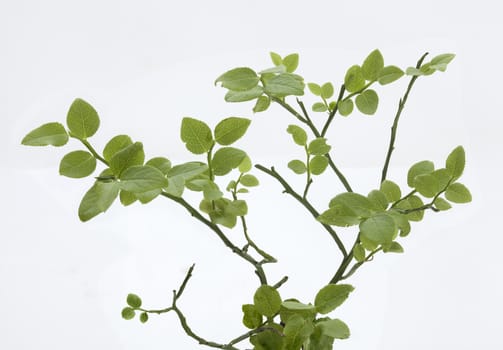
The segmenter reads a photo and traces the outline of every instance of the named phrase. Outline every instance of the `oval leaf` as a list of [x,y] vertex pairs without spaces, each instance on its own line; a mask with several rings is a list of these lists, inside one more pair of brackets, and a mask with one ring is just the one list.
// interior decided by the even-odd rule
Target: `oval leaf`
[[88,176],[92,174],[96,168],[96,160],[94,156],[90,153],[86,151],[78,151],[70,152],[64,156],[60,163],[59,169],[59,173],[64,176],[72,178],[82,178]]
[[144,161],[145,156],[142,143],[141,142],[137,142],[126,147],[120,151],[114,154],[110,161],[110,168],[115,176],[119,177],[124,170],[131,166],[142,165]]
[[380,72],[378,76],[378,81],[381,85],[385,85],[393,82],[397,80],[403,76],[404,72],[399,68],[395,66],[385,66]]
[[244,118],[233,117],[229,117],[219,122],[215,128],[214,135],[215,133],[215,141],[221,145],[229,145],[233,143],[239,139],[244,135],[248,128],[251,122],[251,120]]
[[362,71],[363,75],[366,80],[371,81],[377,80],[379,74],[384,67],[384,60],[382,55],[380,51],[376,49],[369,54],[365,60],[362,66]]
[[342,304],[348,297],[350,293],[354,290],[353,286],[345,284],[329,284],[321,289],[317,294],[315,298],[315,305],[318,312],[322,314],[328,314]]
[[364,91],[360,94],[355,97],[355,103],[359,111],[365,114],[370,115],[374,115],[378,107],[378,103],[379,101],[377,93],[373,90],[369,89]]
[[446,163],[446,168],[454,180],[460,178],[464,170],[465,164],[465,152],[463,146],[458,146],[451,152],[447,158]]
[[69,137],[63,125],[56,122],[52,122],[43,125],[33,130],[26,135],[21,142],[23,145],[34,146],[43,146],[50,145],[58,147],[65,145],[68,141]]
[[398,228],[396,223],[394,219],[389,215],[384,213],[379,213],[361,222],[360,227],[359,225],[361,235],[363,235],[370,240],[377,243],[384,244],[391,242],[396,236],[398,232]]
[[86,193],[81,201],[78,211],[79,217],[81,221],[87,221],[99,214],[106,211],[112,204],[118,195],[119,191],[119,187],[116,181],[106,182],[97,181]]
[[235,91],[243,91],[250,90],[258,85],[259,79],[255,71],[247,67],[239,67],[226,72],[216,79],[215,84],[220,81],[222,87]]
[[213,144],[213,138],[211,130],[204,122],[190,117],[186,117],[182,119],[181,132],[181,139],[185,144],[187,149],[191,152],[195,154],[201,154],[205,153],[209,151]]
[[457,203],[467,203],[472,201],[472,197],[470,192],[463,184],[459,183],[454,183],[449,186],[446,191],[445,194],[446,199],[452,202]]
[[434,170],[434,166],[433,162],[429,161],[421,161],[417,163],[411,166],[411,167],[408,171],[407,178],[407,182],[408,186],[413,188],[414,186],[414,181],[415,177],[419,175],[432,173]]
[[267,317],[273,317],[280,310],[281,304],[281,299],[280,295],[277,290],[270,286],[266,285],[262,285],[262,286],[258,288],[254,295],[254,304],[257,311],[261,314]]
[[67,125],[71,133],[71,135],[79,139],[84,140],[94,135],[98,129],[100,124],[100,120],[98,115],[96,111],[90,104],[83,100],[78,98],[79,99],[75,99],[70,108],[67,115]]
[[127,147],[133,144],[132,140],[131,139],[128,135],[118,135],[114,137],[105,145],[105,146],[103,150],[103,155],[105,160],[109,162],[115,154]]
[[214,174],[220,176],[225,175],[233,169],[238,168],[241,163],[244,159],[247,156],[245,152],[239,149],[231,147],[225,147],[219,149],[214,155],[211,164]]
[[358,65],[354,65],[348,69],[345,76],[344,80],[344,84],[347,91],[352,92],[356,92],[362,89],[365,85],[365,80],[361,67]]
[[144,166],[132,166],[126,169],[122,174],[120,178],[120,188],[133,193],[137,193],[146,192],[158,189],[161,189],[168,186],[168,181],[164,174],[159,169],[146,165]]

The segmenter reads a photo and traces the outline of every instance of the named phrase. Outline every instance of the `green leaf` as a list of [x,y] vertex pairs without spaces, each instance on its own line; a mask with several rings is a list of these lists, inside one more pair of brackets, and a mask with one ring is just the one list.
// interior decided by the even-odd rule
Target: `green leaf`
[[315,305],[319,313],[324,314],[328,314],[342,304],[348,297],[350,293],[354,290],[353,286],[345,284],[328,284],[320,290],[317,294],[315,298]]
[[215,128],[214,135],[215,133],[215,141],[221,145],[229,145],[233,143],[242,137],[246,132],[251,122],[251,120],[245,118],[233,117],[229,117],[219,122]]
[[319,175],[323,173],[326,169],[328,165],[329,162],[327,157],[323,155],[316,155],[310,160],[309,165],[310,170],[312,175]]
[[141,313],[139,318],[141,323],[145,323],[147,322],[149,318],[147,313],[146,312],[142,312],[144,313]]
[[243,306],[242,304],[243,317],[242,321],[245,326],[250,329],[255,329],[261,326],[262,322],[262,315],[256,310],[255,305],[251,304],[244,304]]
[[443,168],[434,171],[430,174],[437,180],[439,185],[438,184],[439,191],[443,191],[449,184],[452,180],[452,178],[451,174],[447,169]]
[[285,339],[284,349],[293,350],[300,350],[303,344],[309,337],[313,331],[314,327],[311,321],[305,319],[298,315],[295,315],[288,319],[288,322],[285,327],[283,332]]
[[164,174],[168,174],[168,173],[171,168],[171,164],[170,160],[164,157],[154,157],[146,162],[145,165],[151,166],[158,169],[159,170]]
[[263,88],[260,86],[255,86],[255,87],[249,90],[241,91],[237,91],[229,90],[226,94],[224,98],[226,102],[243,102],[252,100],[257,98],[263,94]]
[[179,177],[186,181],[190,180],[206,172],[207,172],[208,168],[206,164],[201,162],[187,162],[174,166],[168,171],[167,175],[170,180],[175,177]]
[[[283,346],[284,341],[284,337],[282,333],[283,328],[281,326],[271,323],[268,324],[269,329],[263,331],[250,337],[250,341],[254,346],[254,350],[272,350],[285,349]],[[270,328],[274,328],[274,330],[270,329]]]
[[329,337],[323,334],[322,333],[322,328],[317,323],[314,330],[310,337],[305,350],[332,350],[333,348],[334,338]]
[[361,235],[359,236],[361,244],[365,250],[370,251],[377,249],[378,245],[377,243],[367,238],[366,236]]
[[238,168],[238,169],[240,173],[244,173],[249,172],[252,168],[252,164],[251,160],[247,155],[240,164]]
[[436,208],[439,210],[443,211],[451,209],[452,207],[449,202],[448,202],[444,199],[440,197],[439,197],[435,199],[434,204],[435,208]]
[[325,99],[328,99],[332,97],[334,93],[334,89],[332,84],[330,82],[326,82],[328,83],[323,84],[321,88],[321,97]]
[[237,216],[243,216],[247,214],[248,213],[248,209],[246,201],[242,200],[235,200],[231,202],[230,202],[226,205],[224,210],[224,214],[228,215]]
[[64,176],[72,178],[82,178],[88,176],[92,174],[96,168],[96,160],[94,156],[90,153],[86,151],[74,151],[67,154],[63,157],[60,163],[59,169],[59,173]]
[[384,67],[384,60],[382,55],[380,51],[377,49],[370,53],[364,61],[362,68],[362,73],[364,78],[368,81],[372,81],[377,80],[381,71]]
[[124,318],[126,320],[130,320],[134,318],[135,317],[135,313],[134,309],[133,309],[129,307],[124,307],[121,312],[122,318]]
[[110,161],[110,168],[115,175],[119,177],[124,170],[132,166],[141,165],[143,164],[145,156],[142,143],[141,142],[137,142],[126,147],[120,151],[114,154]]
[[146,204],[150,202],[154,199],[159,196],[162,191],[161,189],[156,189],[152,190],[144,192],[139,192],[135,194],[135,195],[139,201],[143,204]]
[[169,194],[173,195],[177,197],[181,197],[184,191],[185,185],[185,180],[183,175],[175,175],[177,176],[169,177],[168,180],[168,187],[164,189],[165,192]]
[[307,170],[306,164],[300,160],[293,160],[288,163],[288,168],[289,168],[294,172],[299,175],[305,173]]
[[330,320],[323,321],[318,323],[322,330],[322,334],[327,336],[331,338],[340,339],[346,339],[350,337],[350,331],[347,325],[342,321],[338,319],[328,319]]
[[237,168],[241,163],[244,159],[247,156],[245,152],[239,149],[231,147],[223,147],[218,150],[214,155],[211,163],[213,170],[214,174],[220,176],[225,175],[233,169]]
[[[397,209],[401,209],[408,210],[422,207],[424,204],[420,197],[414,195],[404,200],[399,202],[396,206]],[[411,221],[421,221],[424,215],[424,211],[422,209],[421,211],[417,211],[407,214],[406,213],[406,218]]]
[[424,64],[420,67],[419,71],[420,69],[421,74],[427,76],[432,74],[437,70],[433,67],[432,66],[430,62],[425,64]]
[[374,207],[371,201],[366,197],[360,194],[352,192],[344,192],[346,193],[341,193],[334,197],[329,203],[329,207],[334,207],[338,205],[344,206],[350,209],[356,216],[363,217],[369,217],[371,214]]
[[385,195],[382,191],[378,190],[372,190],[367,196],[367,197],[372,203],[375,209],[377,209],[383,211],[387,209],[389,203]]
[[318,137],[310,142],[308,148],[308,150],[309,154],[314,155],[323,155],[327,154],[330,150],[331,146],[326,143],[326,138],[320,137]]
[[287,71],[286,67],[282,64],[271,68],[265,69],[259,72],[260,75],[267,75],[272,73],[273,74],[282,73],[286,73]]
[[352,92],[350,93],[356,92],[364,88],[365,84],[365,79],[363,75],[362,68],[358,65],[354,65],[348,69],[345,76],[344,80],[344,84],[347,91]]
[[300,96],[304,94],[304,85],[303,78],[297,75],[289,73],[283,73],[285,74],[280,74],[273,77],[270,80],[266,81],[265,88],[265,93],[278,97],[283,97],[291,95]]
[[403,247],[397,242],[395,240],[388,245],[383,245],[383,252],[386,253],[403,253],[404,251]]
[[282,64],[285,66],[288,73],[292,73],[297,69],[299,62],[299,55],[296,53],[285,56],[284,59],[283,57]]
[[213,140],[212,133],[211,129],[202,121],[192,118],[186,117],[182,119],[181,132],[181,139],[185,144],[187,149],[191,152],[195,154],[201,154],[205,153],[209,151],[213,144]]
[[366,256],[365,250],[362,244],[358,244],[354,246],[353,251],[353,256],[358,262],[362,262],[365,260]]
[[441,54],[436,56],[430,61],[431,67],[437,70],[444,72],[446,69],[448,64],[455,58],[455,54],[451,54],[447,53],[445,54]]
[[133,204],[137,199],[137,197],[131,192],[123,190],[121,190],[119,195],[120,201],[122,205],[127,206]]
[[128,293],[126,300],[128,305],[133,308],[140,308],[142,304],[142,300],[141,299],[138,295],[130,293],[129,295]]
[[248,174],[246,174],[241,177],[240,182],[243,186],[250,187],[258,186],[259,185],[259,181],[254,175]]
[[136,193],[146,192],[158,189],[161,189],[168,186],[168,180],[162,172],[156,168],[147,165],[145,166],[133,166],[126,169],[120,177],[120,188],[124,190]]
[[457,203],[467,203],[472,201],[472,197],[470,192],[463,184],[459,183],[452,183],[447,189],[445,193],[445,195],[446,199],[452,202]]
[[226,72],[216,79],[215,84],[220,82],[223,87],[233,91],[244,91],[252,89],[258,85],[259,79],[255,71],[247,67],[239,67]]
[[276,289],[270,286],[266,285],[261,285],[256,291],[254,295],[254,304],[258,312],[266,317],[273,317],[280,309],[282,301],[280,295]]
[[324,211],[321,215],[317,217],[317,220],[322,223],[328,225],[333,225],[341,227],[346,227],[356,225],[360,223],[360,217],[352,210],[346,206],[337,204]]
[[409,76],[420,76],[424,74],[417,68],[413,67],[412,67],[408,67],[406,70],[406,74]]
[[434,197],[441,189],[440,188],[438,179],[431,174],[422,174],[414,177],[413,183],[414,187],[419,193],[425,197],[430,198]]
[[395,66],[385,66],[380,72],[378,76],[378,80],[379,84],[384,85],[390,84],[391,83],[401,78],[404,74],[403,70]]
[[287,132],[292,135],[293,139],[295,143],[301,146],[305,146],[307,142],[307,134],[304,129],[296,125],[289,125],[287,129]]
[[416,176],[424,174],[428,174],[434,171],[434,166],[433,162],[429,161],[421,161],[412,165],[408,172],[407,177],[407,183],[409,187],[413,188],[414,186],[414,180]]
[[283,307],[291,311],[307,311],[314,312],[313,315],[314,316],[316,309],[314,305],[308,304],[304,304],[297,301],[289,300],[285,301],[283,301],[282,306]]
[[385,180],[381,183],[380,190],[386,197],[386,201],[387,199],[388,203],[392,203],[398,201],[401,197],[401,192],[400,188],[397,184],[392,181],[388,180]]
[[273,63],[273,64],[277,66],[283,64],[283,61],[280,55],[274,52],[270,52],[270,56]]
[[315,83],[308,83],[307,85],[312,94],[316,96],[321,96],[322,92],[321,86]]
[[262,112],[266,110],[267,110],[270,105],[271,100],[270,99],[268,96],[260,96],[257,100],[257,101],[253,109],[253,112],[256,113]]
[[79,139],[84,140],[94,135],[98,129],[100,124],[99,116],[94,108],[90,104],[83,100],[78,98],[74,100],[68,112],[66,122],[67,120],[67,125],[70,131],[71,135]]
[[109,162],[115,154],[127,147],[133,144],[132,140],[131,139],[128,135],[118,135],[114,137],[105,145],[105,146],[103,150],[103,155],[105,160]]
[[342,100],[340,103],[339,101],[338,110],[341,116],[347,116],[351,114],[354,108],[354,104],[352,100],[350,99],[346,99],[348,100]]
[[325,112],[327,111],[327,107],[324,103],[318,102],[317,102],[312,105],[312,110],[315,112]]
[[359,227],[361,235],[363,235],[369,239],[377,243],[384,244],[392,241],[396,236],[398,232],[398,228],[396,223],[394,219],[389,215],[385,213],[378,213],[374,215],[361,222]]
[[458,146],[451,152],[447,158],[446,163],[446,168],[454,180],[458,179],[462,174],[464,170],[465,166],[465,152],[463,146]]
[[96,181],[92,187],[88,190],[81,201],[78,211],[80,220],[84,222],[89,220],[99,214],[106,211],[112,204],[118,195],[119,191],[119,186],[115,181],[107,182]]
[[372,115],[376,112],[378,105],[379,99],[377,94],[374,90],[368,89],[355,97],[355,103],[359,111],[363,113],[368,115]]
[[30,132],[22,139],[21,144],[29,146],[43,146],[50,145],[58,147],[65,145],[68,141],[69,137],[63,125],[59,123],[55,122],[51,122],[43,125],[35,129]]

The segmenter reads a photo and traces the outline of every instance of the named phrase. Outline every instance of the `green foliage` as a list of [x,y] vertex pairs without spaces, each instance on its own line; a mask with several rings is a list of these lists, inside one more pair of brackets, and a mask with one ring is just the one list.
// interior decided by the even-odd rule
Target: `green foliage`
[[395,66],[385,66],[380,72],[378,76],[378,80],[379,84],[384,85],[390,84],[391,83],[397,80],[403,76],[404,72],[399,68]]
[[306,173],[307,169],[306,165],[303,161],[299,160],[295,159],[297,160],[293,160],[288,163],[288,166],[291,170],[297,174],[302,174]]
[[100,119],[95,109],[87,102],[81,99],[75,99],[70,108],[67,114],[67,125],[70,131],[71,136],[75,137],[81,140],[84,140],[94,135],[98,129],[100,124]]
[[378,101],[379,101],[377,93],[374,90],[368,89],[357,95],[355,99],[355,103],[359,111],[363,113],[368,115],[372,115],[376,112],[378,105]]
[[343,284],[330,284],[320,289],[315,298],[315,305],[318,312],[322,314],[327,314],[331,312],[341,305],[347,299],[349,295],[354,289],[351,285]]
[[256,113],[262,112],[267,110],[270,105],[271,101],[271,99],[267,96],[260,96],[257,100],[257,101],[253,109],[253,112]]
[[277,290],[270,286],[266,285],[263,285],[256,290],[253,298],[255,307],[258,312],[262,315],[269,318],[273,317],[280,310],[282,302],[280,295]]
[[63,125],[56,122],[47,123],[35,129],[30,132],[22,139],[21,144],[29,146],[43,146],[50,145],[58,147],[65,145],[68,141],[68,134]]
[[242,91],[237,91],[229,90],[226,94],[224,98],[226,102],[243,102],[253,100],[261,96],[264,92],[262,87],[260,86],[256,86],[252,88],[253,89]]
[[459,178],[463,173],[465,166],[465,152],[463,146],[457,146],[448,156],[446,162],[446,168],[450,176],[455,180]]
[[354,104],[352,100],[351,99],[347,99],[340,102],[338,109],[341,116],[347,116],[351,114],[354,108]]
[[141,313],[139,318],[141,323],[145,323],[147,322],[149,318],[147,313],[145,312],[143,312]]
[[410,168],[407,175],[407,183],[409,187],[414,187],[414,182],[416,177],[420,175],[433,173],[432,172],[434,171],[434,166],[433,162],[429,161],[423,161],[416,163],[410,167]]
[[60,174],[71,178],[81,178],[86,177],[92,174],[96,168],[96,160],[94,156],[90,153],[86,151],[74,151],[65,155],[60,162],[59,171]]
[[344,80],[344,84],[347,91],[352,92],[357,92],[364,88],[365,84],[365,80],[362,69],[359,65],[352,65],[347,71]]
[[143,165],[145,157],[145,154],[143,148],[143,143],[137,142],[126,147],[114,154],[110,160],[110,168],[113,174],[119,178],[123,171],[132,166]]
[[133,144],[133,142],[129,136],[127,135],[118,135],[114,137],[105,145],[103,152],[103,156],[106,161],[110,162],[114,155],[122,150],[127,147]]
[[245,152],[239,149],[231,147],[224,147],[217,150],[214,155],[212,162],[212,166],[214,174],[220,176],[228,174],[233,169],[238,168],[247,155]]
[[145,165],[153,167],[157,169],[162,172],[165,176],[171,169],[171,161],[168,159],[164,157],[154,157],[146,162]]
[[309,165],[310,170],[312,175],[319,175],[323,173],[326,169],[329,163],[328,159],[326,156],[322,155],[316,155],[310,160]]
[[457,203],[466,203],[471,202],[472,198],[470,191],[462,184],[460,183],[452,183],[447,189],[445,193],[445,195],[446,199],[452,202]]
[[126,320],[130,320],[134,318],[135,317],[135,313],[134,309],[129,307],[125,307],[124,309],[123,307],[121,314],[123,319],[124,318]]
[[250,187],[258,186],[259,185],[259,181],[254,175],[248,174],[246,174],[241,177],[240,182],[243,186]]
[[264,91],[268,94],[277,97],[283,97],[293,95],[298,96],[302,96],[304,93],[304,89],[305,85],[301,76],[289,73],[285,73],[276,75],[270,79],[265,82]]
[[398,233],[398,228],[395,221],[391,215],[384,213],[378,213],[361,222],[359,226],[360,233],[368,239],[374,242],[381,244],[385,244],[391,242],[395,238]]
[[340,339],[347,339],[350,335],[350,331],[347,325],[342,321],[338,319],[330,319],[319,322],[318,325],[321,328],[322,334],[331,338]]
[[140,308],[142,304],[142,300],[141,299],[138,295],[130,293],[129,295],[128,293],[126,300],[128,305],[132,308]]
[[121,175],[119,185],[122,190],[124,190],[135,193],[140,192],[146,192],[158,189],[161,189],[168,186],[168,180],[160,170],[151,166],[146,165],[144,166],[133,166],[126,169]]
[[369,54],[365,60],[362,66],[362,73],[364,78],[369,81],[377,80],[381,71],[384,67],[384,59],[380,51],[376,49]]
[[284,329],[285,343],[284,348],[294,350],[300,350],[303,344],[309,337],[313,331],[314,327],[311,321],[305,319],[297,315],[295,315],[289,319]]
[[308,153],[311,155],[323,155],[327,154],[330,150],[331,146],[326,143],[326,139],[322,137],[317,137],[317,138],[311,141],[308,146]]
[[243,316],[243,323],[247,328],[254,329],[258,328],[262,324],[263,320],[261,313],[258,312],[254,304],[246,304],[242,306]]
[[305,146],[307,142],[307,134],[304,129],[296,125],[289,125],[287,129],[287,132],[292,135],[293,139],[295,143],[301,146]]
[[78,210],[78,214],[81,221],[85,222],[91,219],[97,215],[106,211],[113,203],[119,193],[119,185],[115,182],[106,182],[96,181],[92,187],[88,190],[82,199]]
[[216,79],[215,84],[220,82],[222,87],[226,88],[233,91],[246,91],[252,89],[258,85],[259,79],[256,72],[249,68],[245,67],[239,67],[226,72]]
[[214,135],[215,133],[215,140],[218,144],[223,145],[229,145],[233,143],[239,139],[244,135],[248,128],[251,122],[251,120],[244,118],[233,117],[229,117],[219,122],[215,128]]
[[386,201],[387,199],[388,203],[392,203],[398,201],[401,197],[401,192],[400,188],[397,184],[392,181],[388,180],[386,180],[381,183],[380,190],[386,197]]
[[192,118],[186,117],[182,119],[181,132],[181,139],[185,144],[187,149],[191,152],[195,154],[202,154],[208,152],[213,145],[214,141],[213,140],[212,132],[208,125],[202,121]]

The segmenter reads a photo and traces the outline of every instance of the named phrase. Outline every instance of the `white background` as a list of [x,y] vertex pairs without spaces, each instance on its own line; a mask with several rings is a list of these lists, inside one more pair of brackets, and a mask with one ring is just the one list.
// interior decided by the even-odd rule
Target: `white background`
[[[361,62],[370,51],[379,47],[388,65],[412,66],[423,52],[458,54],[446,72],[419,79],[404,113],[389,177],[404,186],[407,166],[428,158],[441,166],[448,152],[461,143],[467,151],[467,168],[463,180],[473,192],[473,203],[439,214],[429,212],[424,222],[414,225],[411,235],[402,241],[406,255],[380,255],[349,281],[357,288],[345,305],[333,313],[351,326],[352,338],[336,343],[340,350],[457,349],[502,349],[502,314],[500,201],[501,191],[501,40],[502,26],[498,1],[469,1],[221,1],[22,1],[0,1],[0,101],[2,129],[0,263],[0,349],[195,349],[201,347],[183,334],[174,313],[152,318],[146,325],[119,318],[128,291],[142,295],[146,307],[166,307],[190,264],[198,264],[180,304],[194,330],[205,338],[223,343],[245,331],[240,324],[241,304],[250,302],[258,281],[249,265],[234,256],[214,235],[173,203],[161,198],[148,205],[123,208],[117,203],[105,214],[85,224],[78,221],[77,206],[93,179],[74,180],[57,176],[58,160],[67,152],[82,147],[72,140],[65,148],[22,148],[20,140],[30,130],[49,121],[63,122],[72,99],[82,97],[94,105],[102,118],[101,128],[92,141],[100,149],[111,136],[124,132],[143,142],[148,156],[165,155],[175,162],[193,159],[179,140],[179,126],[182,116],[192,116],[213,124],[232,114],[254,119],[247,136],[239,143],[256,162],[275,166],[299,188],[303,181],[286,171],[287,160],[302,156],[283,130],[294,120],[276,105],[264,114],[251,115],[251,104],[225,104],[223,89],[213,87],[215,77],[235,66],[270,67],[268,52],[301,53],[299,72],[307,81],[340,83],[348,66]],[[272,283],[289,274],[291,280],[280,289],[283,296],[312,301],[317,290],[330,279],[340,257],[330,237],[290,198],[281,194],[280,184],[255,171],[263,184],[249,195],[249,224],[256,241],[281,260],[276,266],[266,265]],[[337,118],[329,135],[336,163],[346,172],[356,190],[364,193],[376,187],[397,102],[407,83],[406,78],[379,90],[381,99],[378,115],[369,118],[356,113],[346,119]],[[312,199],[321,210],[330,197],[343,190],[335,178],[327,174],[314,183]],[[240,243],[242,233],[235,229],[228,236]],[[354,233],[341,231],[348,243]],[[315,101],[306,96],[307,105]]]

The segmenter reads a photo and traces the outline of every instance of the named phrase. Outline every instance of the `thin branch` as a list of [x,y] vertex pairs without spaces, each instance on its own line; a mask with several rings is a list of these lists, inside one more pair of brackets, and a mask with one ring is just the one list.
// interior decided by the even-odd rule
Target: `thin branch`
[[[399,120],[402,112],[405,106],[409,93],[418,77],[416,75],[411,78],[404,96],[400,99],[398,107],[391,130],[391,133],[389,145],[384,165],[382,170],[381,179],[381,184],[386,178],[388,169],[394,147],[398,125]],[[428,53],[425,53],[418,61],[415,68],[419,69]]]
[[[284,192],[289,194],[293,197],[299,202],[311,213],[314,218],[316,218],[320,216],[319,212],[311,205],[309,201],[304,198],[299,194],[295,191],[292,188],[286,181],[286,180],[277,173],[274,168],[268,169],[258,163],[255,167],[260,170],[276,179],[284,188]],[[331,226],[321,223],[320,223],[332,237],[335,241],[337,245],[345,258],[348,254],[345,247],[343,243],[338,236]]]
[[106,165],[109,166],[109,164],[104,158],[100,156],[97,152],[87,140],[78,139],[92,154],[94,157]]
[[346,85],[342,84],[338,95],[337,101],[334,108],[330,113],[328,118],[322,130],[321,135],[323,137],[325,136],[331,123],[337,112],[339,105],[339,104],[343,98],[343,97],[345,90],[345,86]]

